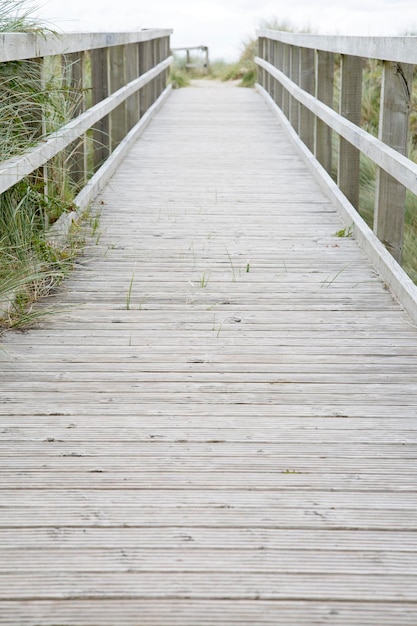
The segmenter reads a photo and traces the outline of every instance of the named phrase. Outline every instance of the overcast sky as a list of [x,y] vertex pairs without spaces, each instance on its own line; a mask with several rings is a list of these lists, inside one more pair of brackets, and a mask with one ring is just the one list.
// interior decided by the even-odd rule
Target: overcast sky
[[173,47],[209,45],[211,58],[224,58],[229,61],[237,58],[243,40],[254,34],[261,20],[277,19],[290,21],[296,27],[309,27],[315,32],[328,34],[375,35],[399,35],[410,31],[417,32],[417,0],[346,0],[342,3],[331,0],[126,0],[41,0],[42,4],[36,13],[62,31],[109,31],[134,30],[138,28],[161,27],[174,28]]

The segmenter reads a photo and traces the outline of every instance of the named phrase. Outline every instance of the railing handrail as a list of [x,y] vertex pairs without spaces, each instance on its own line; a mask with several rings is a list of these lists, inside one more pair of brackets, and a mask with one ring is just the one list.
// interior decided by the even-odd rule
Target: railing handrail
[[255,61],[261,67],[265,69],[281,83],[295,99],[312,112],[340,135],[365,154],[413,193],[417,195],[417,164],[401,154],[366,131],[362,129],[299,87],[284,74],[269,63],[256,56]]
[[0,33],[0,62],[4,62],[80,52],[123,45],[146,42],[151,40],[169,36],[173,33],[173,29],[145,29],[134,32],[90,33],[71,33],[59,34],[48,33],[44,34],[30,33]]
[[265,29],[257,31],[257,36],[290,45],[315,50],[381,60],[405,63],[417,64],[417,36],[385,37],[379,36],[333,36],[304,33],[294,33]]
[[67,147],[106,115],[111,112],[140,89],[149,83],[161,73],[169,67],[173,57],[169,57],[162,62],[138,78],[132,81],[63,126],[59,130],[52,133],[43,141],[20,155],[7,160],[0,163],[0,193],[2,193],[43,165],[61,151]]
[[[40,66],[47,57],[61,56],[62,72],[69,72],[72,83],[80,91],[84,90],[85,54],[90,55],[92,104],[86,111],[84,106],[74,114],[73,118],[57,130],[39,138],[38,143],[18,155],[0,163],[0,195],[42,167],[46,168],[48,162],[77,141],[83,142],[88,130],[92,128],[96,138],[94,153],[94,176],[88,183],[85,143],[80,149],[80,183],[88,186],[88,193],[79,193],[73,203],[82,210],[94,195],[93,180],[97,190],[102,186],[101,173],[106,177],[113,167],[112,162],[121,160],[123,151],[133,142],[171,90],[167,86],[168,70],[173,59],[170,55],[170,41],[171,29],[151,29],[128,33],[80,33],[63,35],[45,34],[7,33],[0,36],[0,62],[6,63],[26,59],[40,59]],[[41,68],[39,74],[40,82],[42,73]],[[82,197],[83,203],[77,202]]]
[[[335,37],[267,30],[262,30],[257,33],[259,37],[258,70],[258,90],[274,111],[308,165],[341,212],[345,221],[353,226],[354,233],[392,290],[415,320],[417,320],[417,287],[400,267],[404,237],[406,189],[417,195],[417,164],[407,157],[410,115],[412,99],[413,66],[417,64],[417,37]],[[365,59],[378,59],[381,63],[382,73],[378,139],[361,128],[363,67]],[[369,157],[377,166],[375,192],[373,233],[359,214],[360,196],[361,153]],[[338,93],[338,105],[335,110],[334,78],[337,70],[340,74],[340,89]],[[339,142],[332,142],[332,132],[339,134]],[[337,149],[337,168],[332,158]],[[341,55],[336,64],[335,54]],[[333,177],[336,172],[337,185]]]

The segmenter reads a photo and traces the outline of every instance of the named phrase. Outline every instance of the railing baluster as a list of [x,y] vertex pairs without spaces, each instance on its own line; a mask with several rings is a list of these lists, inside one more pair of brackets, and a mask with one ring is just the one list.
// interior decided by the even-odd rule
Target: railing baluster
[[[379,129],[379,139],[402,154],[407,155],[413,71],[413,65],[402,63],[384,62]],[[401,262],[404,228],[404,221],[406,188],[381,168],[378,173],[377,181],[374,220],[374,230],[377,235],[398,262]]]
[[[300,87],[310,94],[314,94],[315,90],[315,74],[314,51],[306,48],[300,48]],[[314,114],[311,112],[304,106],[300,104],[300,137],[312,153],[314,150]]]
[[[125,73],[125,45],[111,47],[108,52],[109,56],[109,95],[110,95],[126,84]],[[127,128],[126,103],[124,102],[115,109],[110,115],[109,131],[110,133],[111,151],[114,150],[127,133]]]
[[[289,77],[290,73],[290,46],[284,43],[282,53],[282,70],[285,75]],[[290,96],[287,90],[283,89],[282,109],[287,118],[289,118],[290,110]]]
[[[290,46],[290,77],[292,81],[299,85],[300,81],[300,48],[296,46]],[[291,97],[290,100],[290,113],[289,118],[292,125],[295,130],[299,133],[299,105],[296,99]]]
[[[130,82],[139,76],[139,67],[138,44],[129,44],[125,46],[125,68],[126,82]],[[135,124],[139,121],[139,92],[137,92],[129,98],[126,102],[127,130],[131,130]]]
[[[68,88],[74,92],[74,96],[76,100],[72,113],[74,118],[81,114],[85,109],[84,85],[85,79],[85,54],[81,52],[69,54],[64,57],[65,69],[64,79]],[[77,140],[69,147],[68,152],[70,156],[68,169],[71,180],[79,190],[86,182],[87,178],[87,156],[85,135]]]
[[[152,41],[146,41],[141,43],[140,42],[139,63],[140,76],[152,67],[153,57],[153,45]],[[140,118],[144,115],[153,102],[153,84],[149,84],[141,89],[140,96]]]
[[[91,51],[92,81],[92,104],[94,105],[100,102],[109,95],[108,49],[109,48],[100,48]],[[109,116],[106,116],[97,122],[93,129],[94,156],[95,170],[107,159],[110,153]]]
[[[339,110],[340,114],[358,126],[360,126],[361,116],[362,88],[362,74],[363,62],[362,58],[348,55],[341,55],[341,84]],[[338,164],[338,184],[341,190],[346,196],[355,208],[359,208],[359,180],[360,154],[359,150],[341,136],[339,145]]]
[[[316,54],[316,78],[315,80],[316,98],[332,108],[333,103],[334,57],[333,53],[319,50]],[[315,155],[319,162],[321,163],[328,173],[331,173],[332,163],[332,130],[323,122],[316,117],[315,132]]]

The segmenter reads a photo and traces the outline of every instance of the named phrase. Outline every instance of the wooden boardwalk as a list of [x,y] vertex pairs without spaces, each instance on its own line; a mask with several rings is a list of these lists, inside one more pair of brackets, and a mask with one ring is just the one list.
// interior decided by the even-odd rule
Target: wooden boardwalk
[[102,211],[100,245],[91,245],[54,303],[63,309],[28,333],[10,333],[1,339],[1,395],[0,624],[10,626],[160,626],[257,625],[415,626],[417,622],[417,419],[417,330],[377,276],[352,237],[335,237],[342,223],[259,97],[252,91],[207,83],[173,93],[95,205]]

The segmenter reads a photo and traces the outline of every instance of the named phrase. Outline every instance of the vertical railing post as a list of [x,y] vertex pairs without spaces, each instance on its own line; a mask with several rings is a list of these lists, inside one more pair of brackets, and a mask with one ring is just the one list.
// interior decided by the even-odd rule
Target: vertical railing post
[[[405,156],[408,149],[409,121],[411,102],[413,71],[413,65],[388,62],[384,62],[383,72],[379,129],[379,139]],[[401,263],[404,226],[406,188],[380,168],[377,178],[374,220],[374,230],[376,234],[397,261]]]
[[[115,92],[126,84],[125,46],[123,45],[109,47],[109,95]],[[127,134],[127,126],[126,103],[124,102],[111,112],[110,117],[109,129],[111,146],[111,152],[115,149]]]
[[[138,45],[134,43],[125,46],[125,69],[126,83],[130,82],[139,76],[139,68]],[[127,131],[131,130],[139,120],[139,92],[135,92],[126,102]]]
[[[171,51],[170,48],[170,44],[169,37],[164,37],[164,59],[167,59],[170,55]],[[164,77],[164,89],[167,87],[169,78],[169,68],[165,70]],[[208,56],[209,52],[207,47],[207,59],[209,58]]]
[[[305,48],[300,48],[300,87],[310,94],[315,94],[315,75],[314,50]],[[300,105],[300,137],[312,153],[314,150],[314,114],[301,104]]]
[[[154,66],[158,64],[162,58],[161,38],[159,38],[154,40],[154,51],[153,64]],[[154,102],[162,92],[162,77],[158,76],[154,81]]]
[[[265,54],[266,40],[263,36],[258,39],[258,52],[259,56],[261,59],[265,59]],[[266,86],[265,79],[266,72],[263,68],[259,67],[258,66],[258,83],[266,90]]]
[[205,72],[207,75],[210,69],[209,52],[209,48],[207,47],[206,46],[204,50],[205,54]]
[[[142,75],[152,68],[153,48],[153,42],[151,41],[140,42],[139,65],[140,75]],[[152,84],[146,84],[140,91],[140,118],[144,115],[152,103]]]
[[[341,55],[341,83],[340,94],[339,113],[357,126],[360,126],[361,116],[362,88],[362,73],[363,63],[362,58],[345,55]],[[338,160],[338,186],[354,207],[358,210],[359,204],[359,189],[360,151],[342,137],[340,137]]]
[[[274,98],[275,84],[275,80],[272,76],[272,75],[268,73],[267,75],[268,85],[268,92],[272,98]],[[268,39],[267,52],[267,58],[266,60],[271,64],[273,64],[273,52],[274,48],[273,44],[274,42],[270,39]]]
[[[275,51],[274,61],[274,65],[278,70],[282,71],[283,63],[283,44],[280,42],[276,42]],[[278,106],[282,109],[284,96],[284,90],[280,82],[277,79],[275,90],[275,101]]]
[[[290,75],[290,46],[286,44],[283,44],[282,55],[282,71],[288,78]],[[288,91],[283,87],[283,92],[282,109],[286,117],[289,119],[290,111],[290,96]]]
[[[277,52],[277,42],[272,40],[271,41],[270,62],[275,68],[277,65],[277,58],[276,60]],[[271,77],[272,83],[271,93],[271,97],[275,103],[277,100],[278,80],[277,82],[276,78]]]
[[[300,82],[300,47],[291,45],[290,50],[290,77],[293,82],[298,86]],[[290,117],[289,117],[291,124],[298,134],[299,132],[299,105],[298,101],[294,98],[290,96]]]
[[[334,66],[334,58],[333,53],[318,50],[316,53],[316,64],[315,97],[330,107],[333,105],[333,88]],[[315,126],[315,156],[329,174],[331,173],[332,157],[332,129],[316,117]]]
[[[264,52],[264,57],[265,61],[269,62],[270,56],[270,39],[268,38],[269,39],[265,39]],[[269,73],[270,72],[265,71],[265,75],[264,79],[265,83],[265,89],[269,94],[270,92],[271,77]]]
[[[65,55],[63,61],[65,65],[64,72],[64,80],[67,87],[70,91],[70,98],[75,100],[74,108],[71,116],[76,117],[82,113],[85,109],[85,97],[84,93],[85,75],[85,54],[81,52],[80,52]],[[86,140],[84,135],[79,140],[75,141],[69,148],[69,173],[71,180],[79,190],[87,181],[87,161]]]
[[[92,105],[96,104],[101,101],[109,95],[108,60],[108,48],[99,48],[91,51],[92,91]],[[94,163],[96,169],[107,159],[110,153],[109,116],[106,116],[97,122],[93,129]]]

